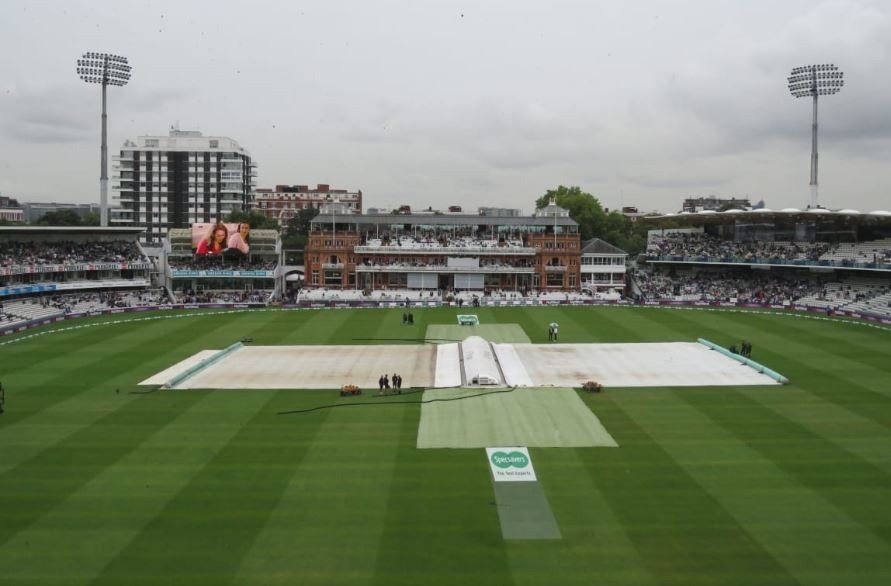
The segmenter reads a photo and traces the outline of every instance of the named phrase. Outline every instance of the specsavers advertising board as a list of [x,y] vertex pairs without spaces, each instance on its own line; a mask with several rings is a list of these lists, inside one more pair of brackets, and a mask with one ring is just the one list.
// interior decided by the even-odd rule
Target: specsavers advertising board
[[537,481],[536,477],[527,447],[492,447],[486,449],[487,457],[489,462],[495,482],[528,481]]

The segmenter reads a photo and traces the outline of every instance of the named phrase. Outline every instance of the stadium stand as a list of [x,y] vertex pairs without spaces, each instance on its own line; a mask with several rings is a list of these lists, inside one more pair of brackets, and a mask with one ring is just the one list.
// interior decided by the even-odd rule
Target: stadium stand
[[832,262],[847,263],[868,263],[891,265],[891,238],[855,243],[840,243],[832,250],[821,255],[819,260]]
[[634,272],[632,290],[635,298],[646,303],[739,303],[803,308],[877,320],[891,317],[891,215],[884,212],[862,214],[851,211],[832,212],[820,209],[803,212],[792,210],[777,212],[762,210],[729,214],[681,214],[644,220],[651,225],[646,252],[640,259],[644,269]]
[[771,241],[735,242],[704,233],[672,233],[663,235],[650,234],[646,255],[649,260],[691,260],[707,262],[770,263],[833,266],[882,265],[891,266],[891,238],[854,243],[805,242]]
[[0,242],[0,266],[5,267],[76,264],[77,263],[116,263],[147,262],[148,260],[139,247],[138,243],[124,240],[74,242],[76,241],[47,242],[30,240],[26,241],[12,241]]
[[815,294],[822,287],[822,283],[798,277],[763,276],[747,274],[741,274],[706,272],[696,272],[671,276],[664,274],[641,271],[635,271],[633,277],[643,300],[702,301],[715,301],[731,303],[786,304],[796,303],[807,295]]

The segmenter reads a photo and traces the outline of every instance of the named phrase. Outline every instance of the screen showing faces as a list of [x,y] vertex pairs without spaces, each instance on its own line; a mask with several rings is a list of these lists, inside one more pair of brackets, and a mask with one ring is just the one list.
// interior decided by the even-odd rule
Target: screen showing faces
[[250,225],[246,223],[193,223],[191,231],[193,252],[198,256],[211,256],[227,254],[248,254],[250,250]]

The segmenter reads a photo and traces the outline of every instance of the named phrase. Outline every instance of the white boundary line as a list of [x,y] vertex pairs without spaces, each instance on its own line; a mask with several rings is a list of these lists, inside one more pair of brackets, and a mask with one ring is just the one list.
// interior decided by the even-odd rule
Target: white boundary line
[[[0,342],[0,347],[45,335],[93,327],[167,319],[175,319],[254,312],[324,311],[332,309],[395,309],[383,307],[360,307],[356,308],[292,308],[234,309],[207,311],[171,315],[167,314],[144,317],[96,322],[40,331]],[[863,320],[849,319],[811,315],[807,312],[802,312],[790,310],[780,311],[752,309],[676,306],[603,304],[605,305],[587,306],[592,308],[614,308],[700,311],[750,314],[787,317],[824,321],[872,328],[891,333],[891,328]],[[580,307],[581,306],[541,305],[539,306],[508,306],[504,309]]]

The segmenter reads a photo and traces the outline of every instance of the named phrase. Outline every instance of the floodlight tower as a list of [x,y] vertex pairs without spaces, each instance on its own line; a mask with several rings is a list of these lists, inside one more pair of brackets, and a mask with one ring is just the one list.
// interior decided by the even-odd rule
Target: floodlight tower
[[818,208],[818,165],[817,134],[818,124],[817,120],[819,95],[831,95],[839,92],[844,85],[843,74],[835,64],[823,64],[798,67],[794,68],[788,78],[788,87],[791,94],[796,98],[813,96],[812,146],[810,187],[810,208]]
[[131,68],[126,57],[104,53],[90,52],[83,54],[82,58],[77,60],[77,72],[84,82],[101,84],[101,159],[100,194],[101,226],[108,227],[108,200],[107,151],[107,128],[106,89],[107,85],[124,86],[129,82]]

